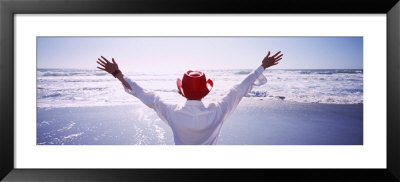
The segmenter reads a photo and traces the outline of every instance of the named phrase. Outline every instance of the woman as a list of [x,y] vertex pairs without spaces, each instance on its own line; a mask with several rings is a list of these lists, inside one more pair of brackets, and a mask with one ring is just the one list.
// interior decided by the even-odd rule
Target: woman
[[98,68],[111,74],[123,84],[126,92],[136,97],[149,107],[155,110],[159,117],[167,123],[173,131],[175,144],[179,145],[183,144],[196,145],[207,145],[216,144],[217,139],[223,123],[237,106],[244,95],[249,92],[252,86],[256,81],[265,83],[266,79],[262,73],[267,68],[278,64],[283,55],[280,51],[272,56],[268,53],[266,57],[262,60],[262,65],[248,75],[242,82],[235,86],[218,102],[210,104],[206,106],[202,103],[201,99],[205,97],[211,90],[213,83],[210,79],[206,80],[205,74],[199,71],[189,71],[185,73],[182,79],[177,78],[177,86],[180,94],[187,99],[186,103],[182,106],[167,104],[154,93],[150,91],[145,90],[135,82],[129,78],[123,75],[113,57],[111,62],[102,56],[97,60]]

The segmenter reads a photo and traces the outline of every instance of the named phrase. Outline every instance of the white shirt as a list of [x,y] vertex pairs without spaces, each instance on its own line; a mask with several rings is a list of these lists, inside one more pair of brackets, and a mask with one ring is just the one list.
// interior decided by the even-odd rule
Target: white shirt
[[149,107],[155,110],[159,117],[169,125],[173,132],[175,144],[180,145],[184,144],[195,145],[207,145],[216,144],[217,139],[223,123],[237,106],[241,100],[251,89],[253,84],[257,81],[256,85],[261,85],[266,83],[266,79],[263,75],[264,68],[261,66],[252,72],[239,84],[234,86],[219,102],[210,104],[206,107],[200,100],[187,100],[183,106],[174,105],[165,103],[160,97],[153,93],[142,88],[136,83],[130,79],[124,76],[124,78],[129,84],[132,89],[132,91],[124,87],[126,92],[136,97]]

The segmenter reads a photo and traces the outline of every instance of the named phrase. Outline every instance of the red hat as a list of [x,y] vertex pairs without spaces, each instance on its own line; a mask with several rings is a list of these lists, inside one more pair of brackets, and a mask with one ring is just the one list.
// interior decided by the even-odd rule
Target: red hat
[[213,82],[209,78],[206,82],[206,78],[204,73],[199,71],[191,71],[191,70],[186,72],[183,76],[182,81],[178,77],[177,82],[177,86],[180,94],[190,100],[200,100],[208,94],[211,90],[213,86]]

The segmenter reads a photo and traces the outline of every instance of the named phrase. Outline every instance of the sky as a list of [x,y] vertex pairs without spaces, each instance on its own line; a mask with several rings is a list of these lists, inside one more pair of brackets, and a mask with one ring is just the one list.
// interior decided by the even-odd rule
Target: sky
[[97,58],[103,56],[110,59],[114,58],[121,70],[136,71],[191,70],[226,69],[256,69],[268,52],[274,53],[281,50],[284,55],[279,64],[270,69],[363,69],[363,37],[357,37],[37,37],[37,68],[66,68],[89,69],[97,69]]

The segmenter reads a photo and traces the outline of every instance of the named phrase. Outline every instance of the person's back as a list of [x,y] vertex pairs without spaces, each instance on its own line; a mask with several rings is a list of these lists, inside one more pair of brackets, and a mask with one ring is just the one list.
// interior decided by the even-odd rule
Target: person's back
[[[278,64],[278,61],[282,59],[282,54],[278,56],[280,51],[273,56],[269,58],[269,52],[262,62],[262,65],[252,72],[240,83],[236,85],[219,101],[205,106],[201,100],[205,96],[209,93],[213,84],[211,80],[205,81],[205,77],[201,72],[195,74],[192,78],[195,84],[190,86],[190,73],[193,71],[189,71],[184,75],[183,81],[177,80],[178,89],[180,94],[188,99],[184,105],[180,106],[166,103],[155,94],[142,88],[135,82],[123,76],[116,63],[112,58],[113,64],[103,57],[105,62],[99,59],[99,64],[105,68],[97,67],[108,72],[120,80],[124,87],[126,92],[136,97],[149,107],[155,110],[159,117],[170,126],[173,132],[175,144],[179,145],[183,144],[196,145],[207,145],[216,144],[218,136],[220,132],[223,123],[231,113],[237,106],[244,95],[249,92],[255,82],[262,84],[266,83],[266,79],[262,73],[266,68]],[[202,76],[199,82],[199,75]],[[200,87],[198,83],[202,83]],[[186,81],[185,76],[187,76]]]
[[218,135],[222,125],[222,122],[217,121],[219,120],[217,110],[218,109],[215,104],[211,104],[205,107],[201,101],[195,100],[188,100],[184,106],[178,107],[173,111],[174,113],[167,119],[169,125],[173,131],[175,144],[185,144],[200,145],[215,144],[217,140]]

